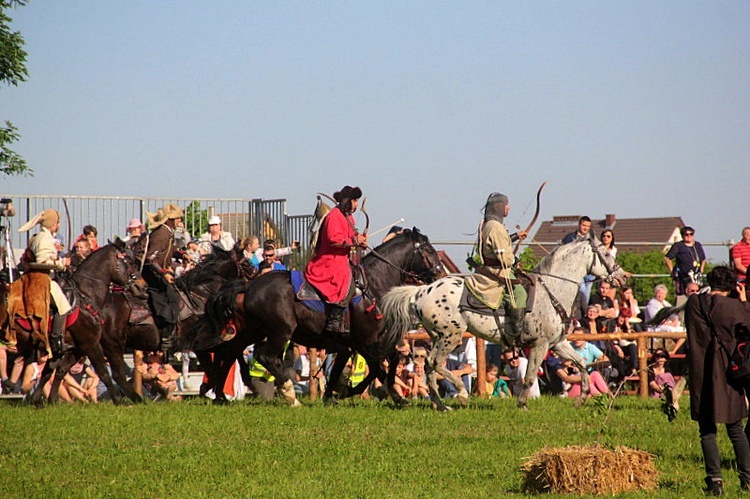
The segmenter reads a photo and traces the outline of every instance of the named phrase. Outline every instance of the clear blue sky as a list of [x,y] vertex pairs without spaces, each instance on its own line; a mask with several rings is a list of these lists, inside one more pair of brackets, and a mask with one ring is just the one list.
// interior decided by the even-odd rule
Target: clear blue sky
[[[614,213],[621,218],[681,215],[703,241],[738,239],[742,227],[750,224],[748,186],[750,167],[750,1],[429,2],[65,1],[34,0],[9,14],[27,41],[29,81],[16,88],[0,87],[0,119],[13,121],[24,138],[14,146],[36,172],[34,177],[1,178],[1,194],[55,194],[286,198],[290,215],[310,212],[317,191],[332,192],[346,183],[363,187],[375,229],[402,217],[436,240],[471,240],[488,193],[499,190],[512,198],[508,226],[529,223],[537,185],[547,179],[541,220],[557,215]],[[466,248],[450,252],[463,260]]]

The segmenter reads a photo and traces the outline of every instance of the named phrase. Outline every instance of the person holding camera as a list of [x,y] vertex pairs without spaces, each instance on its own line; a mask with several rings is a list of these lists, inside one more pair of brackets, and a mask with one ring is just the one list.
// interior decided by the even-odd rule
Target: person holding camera
[[693,228],[689,226],[683,226],[680,231],[683,240],[673,244],[665,256],[665,262],[670,273],[672,274],[675,284],[676,293],[678,297],[676,304],[678,306],[685,302],[685,291],[688,283],[695,282],[702,286],[702,276],[706,262],[706,256],[701,244],[695,240],[695,232]]

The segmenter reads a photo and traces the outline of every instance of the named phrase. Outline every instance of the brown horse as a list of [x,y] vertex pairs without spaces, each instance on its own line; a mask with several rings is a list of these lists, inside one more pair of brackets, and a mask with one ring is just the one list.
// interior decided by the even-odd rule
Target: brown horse
[[[101,346],[102,330],[102,310],[110,295],[111,285],[117,285],[139,297],[146,297],[146,283],[141,277],[134,262],[127,254],[123,243],[119,240],[101,248],[90,255],[67,280],[62,281],[63,288],[69,290],[73,297],[72,303],[78,306],[77,319],[67,329],[65,342],[73,345],[73,349],[47,363],[40,382],[40,387],[50,378],[55,367],[55,376],[50,395],[50,401],[56,401],[61,380],[78,358],[85,355],[89,358],[97,374],[113,395],[113,401],[118,402],[122,400],[107,369],[105,354]],[[29,333],[16,327],[18,352],[28,358],[34,357],[37,351],[46,347]],[[43,400],[43,390],[37,390],[32,398],[34,403],[41,404]]]

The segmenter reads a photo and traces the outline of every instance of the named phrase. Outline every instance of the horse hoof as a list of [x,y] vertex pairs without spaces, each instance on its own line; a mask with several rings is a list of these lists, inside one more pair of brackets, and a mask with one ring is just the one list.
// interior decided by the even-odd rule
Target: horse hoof
[[398,399],[394,401],[397,408],[405,408],[410,406],[411,402],[407,399],[402,397],[403,398]]
[[339,402],[333,397],[323,397],[323,402],[325,406],[332,406],[334,407],[339,405]]
[[459,393],[457,397],[462,406],[467,406],[469,401],[469,397],[467,391],[463,391]]
[[230,405],[228,400],[229,399],[217,397],[213,399],[213,405],[222,406]]

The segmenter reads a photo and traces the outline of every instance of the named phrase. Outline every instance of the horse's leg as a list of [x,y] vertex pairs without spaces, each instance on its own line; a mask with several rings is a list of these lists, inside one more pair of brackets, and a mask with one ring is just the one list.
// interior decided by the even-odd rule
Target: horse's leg
[[446,368],[445,363],[447,357],[461,342],[462,333],[450,333],[433,342],[433,347],[428,356],[426,364],[426,371],[430,389],[430,397],[433,407],[441,411],[449,410],[440,397],[437,381],[437,374],[439,374],[454,386],[459,393],[458,397],[463,406],[468,403],[468,394],[462,380],[454,375]]
[[[323,397],[324,404],[336,405],[336,401],[333,396],[334,387],[338,382],[349,358],[351,355],[351,350],[345,350],[347,351],[338,352],[335,358],[334,363],[331,369],[331,373]],[[346,386],[342,386],[339,395],[343,397],[349,396]]]
[[530,348],[527,367],[524,376],[524,380],[522,392],[519,394],[517,402],[518,407],[526,409],[530,389],[537,380],[538,376],[538,370],[548,350],[548,345],[546,342],[542,342]]
[[284,369],[283,360],[287,338],[282,335],[274,335],[273,337],[269,337],[268,341],[255,351],[256,358],[275,378],[275,384],[278,390],[292,407],[297,407],[301,405],[299,401],[296,397],[293,382],[291,378],[292,374],[291,369]]
[[114,404],[119,405],[122,401],[122,394],[118,386],[114,384],[113,380],[108,370],[103,350],[99,341],[93,340],[81,342],[80,347],[81,352],[88,357],[96,373],[107,388],[108,391]]
[[562,341],[551,347],[557,353],[560,358],[572,361],[579,370],[581,377],[581,393],[576,401],[576,405],[579,406],[583,405],[587,399],[590,391],[589,382],[589,377],[585,362],[575,351],[567,341]]
[[[54,370],[54,377],[50,389],[48,400],[51,403],[57,403],[59,400],[59,391],[60,385],[72,366],[77,362],[77,355],[71,352],[67,352],[56,363]],[[40,381],[38,386],[41,392],[52,373],[51,369]],[[44,372],[47,372],[47,366],[45,366]]]

